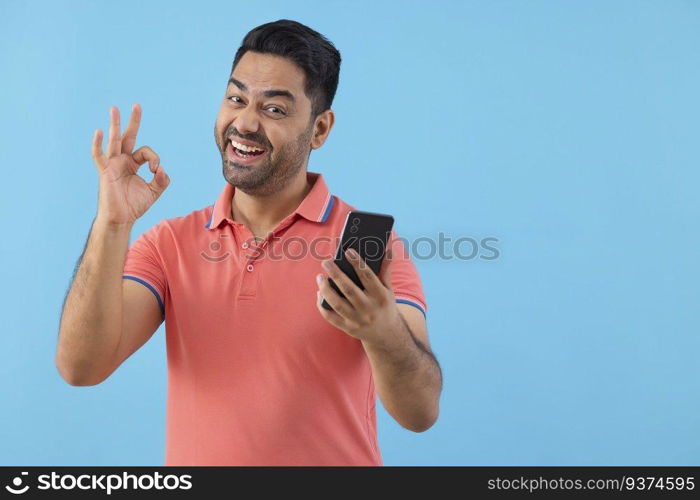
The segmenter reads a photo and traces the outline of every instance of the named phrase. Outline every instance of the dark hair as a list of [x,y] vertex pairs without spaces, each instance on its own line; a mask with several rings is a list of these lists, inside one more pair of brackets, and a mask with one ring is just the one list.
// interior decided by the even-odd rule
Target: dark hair
[[244,38],[235,56],[231,70],[231,74],[242,56],[248,51],[252,51],[265,54],[272,54],[288,58],[301,67],[305,74],[305,94],[311,101],[312,107],[311,118],[315,119],[319,114],[330,108],[338,86],[341,57],[339,52],[332,43],[321,34],[302,24],[292,20],[282,19],[261,25],[251,30]]

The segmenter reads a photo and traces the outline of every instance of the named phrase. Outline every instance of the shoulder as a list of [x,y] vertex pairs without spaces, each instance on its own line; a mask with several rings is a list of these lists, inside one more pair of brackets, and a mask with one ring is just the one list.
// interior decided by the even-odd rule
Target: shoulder
[[200,235],[206,235],[207,231],[206,226],[211,216],[214,206],[210,204],[201,208],[193,210],[186,214],[163,219],[151,227],[146,232],[153,240],[180,240],[194,238]]
[[349,211],[356,209],[356,207],[348,203],[337,195],[331,194],[330,199],[328,204],[332,206],[328,209],[330,210],[328,217],[328,221],[335,221],[340,219],[343,222]]
[[[330,197],[336,199],[332,201],[333,205],[328,221],[332,227],[342,228],[349,212],[353,210],[362,210],[334,195]],[[398,234],[395,228],[392,228],[390,239],[392,240],[401,239]]]
[[344,225],[348,212],[356,209],[356,207],[348,203],[336,195],[331,194],[328,204],[329,213],[325,224],[329,231],[333,233],[340,233]]

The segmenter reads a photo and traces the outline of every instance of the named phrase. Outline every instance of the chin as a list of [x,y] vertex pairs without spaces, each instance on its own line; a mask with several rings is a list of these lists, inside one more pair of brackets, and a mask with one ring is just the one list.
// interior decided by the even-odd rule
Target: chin
[[233,164],[229,162],[223,166],[223,173],[224,177],[228,183],[245,192],[252,193],[259,191],[265,191],[265,188],[269,181],[268,176],[269,171],[264,169],[264,165],[259,166],[257,165],[249,166]]

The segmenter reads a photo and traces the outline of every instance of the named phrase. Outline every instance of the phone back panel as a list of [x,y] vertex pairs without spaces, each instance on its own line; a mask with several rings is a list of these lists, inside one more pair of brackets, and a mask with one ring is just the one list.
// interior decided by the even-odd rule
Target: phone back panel
[[353,248],[365,261],[375,273],[379,273],[388,240],[394,221],[393,216],[361,211],[350,211],[348,215],[342,237],[335,256],[335,261],[342,270],[351,277],[355,276],[354,281],[361,286],[361,282],[357,279],[354,269],[347,259],[344,252],[349,248]]
[[[340,269],[360,288],[364,288],[352,265],[347,259],[344,252],[349,248],[353,248],[373,271],[375,274],[379,274],[394,221],[392,215],[353,210],[348,213],[340,242],[337,248],[334,260]],[[344,297],[331,278],[330,283],[334,290]],[[327,309],[332,310],[329,304],[324,299],[322,306]]]

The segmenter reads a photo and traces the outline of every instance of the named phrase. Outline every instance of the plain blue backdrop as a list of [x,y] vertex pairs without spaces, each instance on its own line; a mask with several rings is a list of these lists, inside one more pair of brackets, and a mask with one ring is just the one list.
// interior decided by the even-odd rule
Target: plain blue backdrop
[[212,204],[222,187],[221,160],[213,139],[213,126],[235,52],[248,29],[283,17],[297,20],[328,36],[344,58],[335,102],[336,124],[323,148],[312,153],[309,170],[323,172],[333,192],[362,209],[392,213],[402,237],[497,237],[497,260],[416,259],[427,295],[429,334],[445,376],[440,419],[427,433],[405,431],[378,405],[380,447],[386,464],[547,465],[697,465],[700,461],[700,320],[698,316],[699,180],[700,4],[691,1],[491,2],[264,2],[0,1],[0,163],[2,170],[2,321],[0,343],[0,464],[162,465],[164,458],[166,363],[163,327],[104,383],[94,387],[71,387],[58,376],[54,360],[61,304],[97,206],[97,177],[89,151],[94,129],[107,130],[109,105],[119,105],[125,125],[132,102],[143,105],[143,120],[138,144],[156,149],[173,182],[164,195],[136,225],[132,239],[156,222]]

